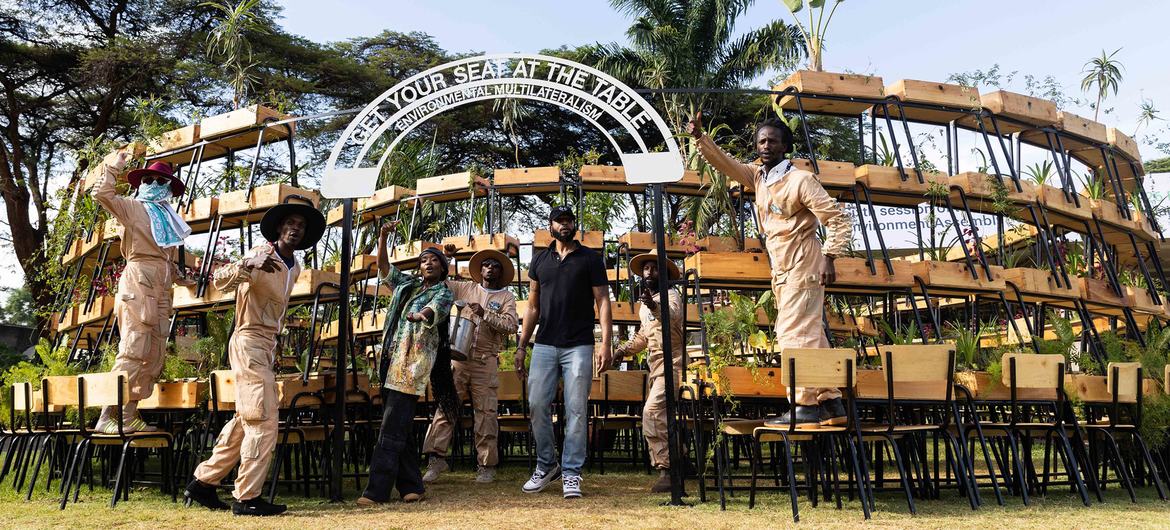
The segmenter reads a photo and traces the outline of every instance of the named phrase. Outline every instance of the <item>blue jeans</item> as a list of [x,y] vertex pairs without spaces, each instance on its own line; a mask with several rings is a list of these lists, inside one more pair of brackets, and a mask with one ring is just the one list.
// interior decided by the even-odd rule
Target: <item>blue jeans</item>
[[555,466],[557,458],[556,443],[551,417],[551,406],[556,394],[558,378],[563,376],[566,423],[561,467],[563,475],[580,476],[585,460],[587,448],[587,406],[593,371],[593,344],[564,348],[534,344],[528,375],[528,399],[533,433],[536,443],[538,469],[547,472]]

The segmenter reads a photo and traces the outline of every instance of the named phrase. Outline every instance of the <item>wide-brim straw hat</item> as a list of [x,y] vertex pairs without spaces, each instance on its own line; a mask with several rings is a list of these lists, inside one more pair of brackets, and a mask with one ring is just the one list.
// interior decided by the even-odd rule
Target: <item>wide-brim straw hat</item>
[[480,283],[483,281],[481,272],[483,260],[492,259],[496,259],[501,265],[502,269],[500,285],[506,285],[511,283],[515,275],[515,268],[510,258],[502,252],[492,249],[484,249],[476,252],[469,261],[468,268],[468,273],[475,282]]
[[[648,252],[636,256],[629,262],[629,270],[632,277],[641,277],[641,272],[646,261],[651,260],[657,260],[658,256],[656,248]],[[667,258],[667,266],[669,273],[669,278],[676,280],[681,278],[681,272],[677,265],[671,259]]]

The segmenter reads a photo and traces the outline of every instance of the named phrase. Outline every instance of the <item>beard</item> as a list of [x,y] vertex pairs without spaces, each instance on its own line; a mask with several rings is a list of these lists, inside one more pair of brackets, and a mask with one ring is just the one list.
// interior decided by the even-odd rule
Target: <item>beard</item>
[[559,243],[566,244],[573,241],[575,235],[575,231],[572,231],[567,234],[563,234],[558,231],[553,231],[552,235]]

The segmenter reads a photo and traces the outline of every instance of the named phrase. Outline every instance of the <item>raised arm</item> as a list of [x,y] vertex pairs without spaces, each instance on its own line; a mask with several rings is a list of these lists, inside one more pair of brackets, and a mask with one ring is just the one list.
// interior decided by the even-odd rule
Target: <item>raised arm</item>
[[125,149],[120,149],[110,153],[95,167],[90,171],[98,177],[90,193],[98,203],[120,221],[124,224],[131,206],[136,200],[118,195],[115,186],[117,177],[123,170],[133,155]]
[[745,187],[754,187],[757,173],[754,167],[734,159],[718,146],[705,132],[702,126],[701,112],[694,116],[687,126],[687,133],[696,139],[698,150],[705,160],[718,171],[738,182]]

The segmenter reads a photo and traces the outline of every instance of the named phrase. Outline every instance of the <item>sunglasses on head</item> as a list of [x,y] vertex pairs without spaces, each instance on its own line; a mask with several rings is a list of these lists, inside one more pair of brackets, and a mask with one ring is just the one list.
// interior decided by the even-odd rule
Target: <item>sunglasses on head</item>
[[151,185],[156,183],[163,184],[167,183],[171,180],[167,177],[161,176],[151,176],[149,175],[141,177],[141,183],[144,184]]

